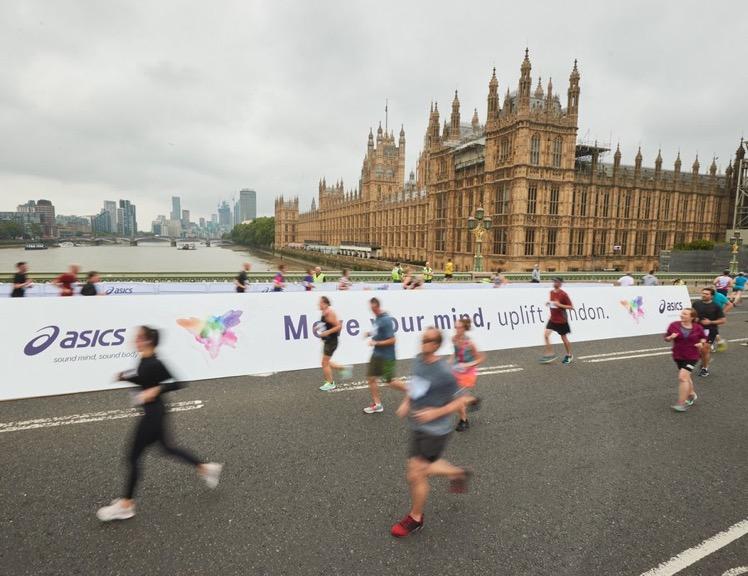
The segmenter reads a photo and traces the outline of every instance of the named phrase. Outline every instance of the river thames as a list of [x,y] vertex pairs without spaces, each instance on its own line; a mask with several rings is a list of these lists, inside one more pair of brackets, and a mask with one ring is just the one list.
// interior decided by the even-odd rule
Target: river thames
[[21,248],[0,248],[0,270],[11,273],[18,261],[28,261],[31,275],[35,272],[63,272],[71,263],[80,265],[82,271],[95,270],[101,272],[234,272],[239,271],[243,262],[250,262],[255,273],[275,270],[275,264],[271,261],[247,250],[236,250],[220,247],[207,247],[203,245],[196,245],[196,250],[180,250],[165,243],[142,243],[138,246],[120,245],[87,246],[50,248],[46,250],[28,251]]

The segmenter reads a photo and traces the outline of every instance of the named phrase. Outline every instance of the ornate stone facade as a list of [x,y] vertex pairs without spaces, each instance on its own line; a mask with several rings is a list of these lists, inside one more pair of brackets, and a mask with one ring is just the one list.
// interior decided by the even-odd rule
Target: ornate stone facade
[[659,151],[653,168],[643,168],[641,149],[631,166],[623,166],[618,148],[611,164],[601,161],[609,149],[576,143],[580,100],[580,75],[575,61],[569,80],[564,108],[550,81],[544,89],[540,80],[533,91],[530,60],[526,50],[517,91],[507,89],[501,106],[495,70],[489,81],[486,123],[481,125],[476,108],[469,123],[461,121],[460,102],[455,91],[449,119],[441,128],[438,104],[431,107],[428,126],[415,172],[405,181],[405,133],[401,127],[398,141],[379,126],[376,139],[370,130],[359,186],[347,192],[341,181],[331,186],[323,179],[319,185],[319,195],[309,212],[299,212],[298,200],[276,200],[276,245],[314,241],[327,244],[362,243],[380,247],[383,258],[417,262],[428,260],[438,269],[451,257],[457,270],[471,270],[475,245],[466,223],[480,205],[494,222],[482,245],[486,269],[529,270],[538,262],[545,271],[585,270],[619,268],[643,270],[656,266],[660,250],[695,239],[723,240],[731,203],[726,178],[718,174],[714,159],[706,175],[701,175],[698,156],[689,174],[682,174],[680,153],[672,170],[663,170]]

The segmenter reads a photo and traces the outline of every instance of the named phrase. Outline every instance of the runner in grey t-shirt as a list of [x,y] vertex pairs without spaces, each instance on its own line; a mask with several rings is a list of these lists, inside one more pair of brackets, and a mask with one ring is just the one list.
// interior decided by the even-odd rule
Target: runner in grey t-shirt
[[470,471],[450,464],[441,456],[454,425],[454,415],[468,404],[476,404],[480,401],[471,395],[460,395],[456,380],[447,363],[436,355],[442,343],[442,333],[432,326],[423,332],[421,345],[422,353],[414,360],[412,377],[408,383],[394,382],[390,385],[408,393],[396,413],[401,417],[408,417],[411,430],[410,448],[407,469],[407,476],[412,502],[409,514],[391,527],[391,534],[396,537],[404,537],[424,526],[423,512],[429,489],[429,476],[447,476],[450,480],[450,491],[457,493],[466,492]]

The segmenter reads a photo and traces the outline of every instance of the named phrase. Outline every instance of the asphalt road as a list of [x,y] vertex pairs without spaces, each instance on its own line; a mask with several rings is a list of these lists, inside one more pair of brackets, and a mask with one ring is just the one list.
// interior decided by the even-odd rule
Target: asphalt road
[[[485,401],[469,432],[453,435],[445,457],[475,469],[475,480],[468,495],[450,495],[443,480],[433,481],[424,530],[405,540],[392,539],[388,528],[409,510],[404,476],[407,430],[394,414],[400,394],[385,389],[385,414],[364,416],[369,393],[352,385],[335,393],[319,393],[320,372],[308,371],[200,382],[171,395],[170,402],[203,401],[171,416],[177,440],[205,457],[227,463],[221,485],[214,493],[203,487],[191,470],[154,452],[147,457],[135,519],[103,525],[94,516],[95,509],[120,494],[124,480],[123,454],[135,418],[92,420],[90,414],[127,409],[127,393],[117,391],[0,403],[0,450],[3,466],[0,482],[0,573],[11,575],[152,575],[156,574],[391,575],[427,574],[514,575],[640,575],[748,517],[747,415],[748,411],[748,349],[732,343],[728,352],[716,355],[711,378],[697,381],[698,402],[686,415],[669,410],[676,396],[676,371],[661,339],[655,336],[579,344],[575,351],[578,359],[572,366],[537,365],[538,349],[488,353],[486,373],[479,378],[478,388]],[[721,575],[731,568],[748,565],[748,536],[743,536],[686,568],[679,575]],[[723,333],[729,339],[748,339],[748,314],[733,314]],[[72,424],[53,426],[40,420],[36,429],[7,423],[82,415]],[[358,366],[353,380],[362,379],[364,367]],[[407,374],[408,361],[397,368]]]

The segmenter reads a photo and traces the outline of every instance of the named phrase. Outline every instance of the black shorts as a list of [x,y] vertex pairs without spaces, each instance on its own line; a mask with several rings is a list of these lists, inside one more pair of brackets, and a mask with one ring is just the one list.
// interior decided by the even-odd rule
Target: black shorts
[[674,359],[675,362],[679,370],[684,369],[688,371],[688,372],[692,372],[695,368],[695,366],[698,360],[686,360]]
[[571,333],[570,327],[568,323],[557,323],[549,321],[546,326],[546,329],[554,331],[560,335],[565,335]]
[[438,460],[441,456],[446,446],[450,434],[439,436],[432,435],[421,431],[411,431],[409,454],[409,458],[420,458],[432,463]]
[[725,296],[729,295],[728,294],[728,289],[726,288],[722,289],[718,289],[715,291],[722,294]]
[[329,339],[324,341],[323,352],[324,356],[331,357],[337,348],[339,341],[336,337],[335,339]]
[[707,333],[707,340],[710,344],[714,343],[719,333],[718,327],[715,325],[711,325],[704,328]]

